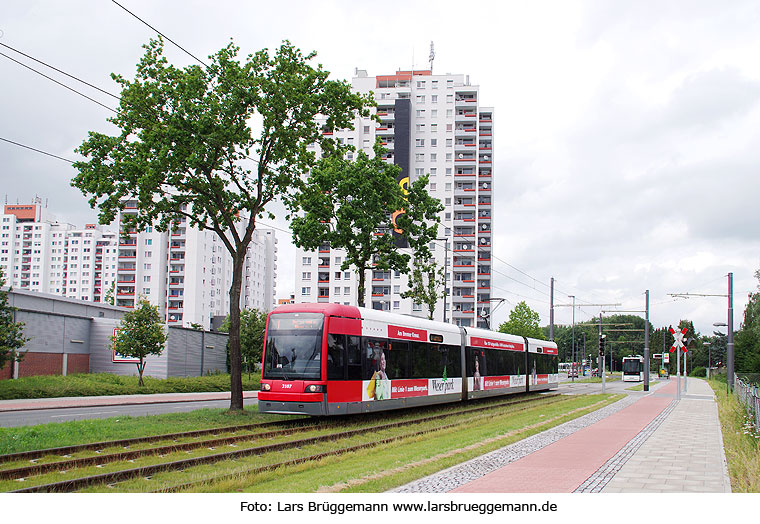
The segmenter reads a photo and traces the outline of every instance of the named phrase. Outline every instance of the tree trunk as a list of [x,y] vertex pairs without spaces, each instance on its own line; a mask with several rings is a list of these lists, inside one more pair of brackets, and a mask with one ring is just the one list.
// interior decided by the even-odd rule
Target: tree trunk
[[143,359],[141,358],[139,363],[137,363],[138,373],[139,374],[138,387],[143,387],[144,385],[143,379],[143,375],[145,364],[143,363]]
[[230,402],[230,411],[243,411],[242,364],[240,338],[240,298],[245,255],[246,250],[241,250],[233,260],[233,281],[229,292],[230,302],[230,320],[229,339],[230,361],[230,389],[231,393]]
[[365,287],[366,269],[360,269],[358,273],[358,288],[357,292],[358,294],[357,299],[357,303],[358,307],[365,307],[365,298],[366,292]]

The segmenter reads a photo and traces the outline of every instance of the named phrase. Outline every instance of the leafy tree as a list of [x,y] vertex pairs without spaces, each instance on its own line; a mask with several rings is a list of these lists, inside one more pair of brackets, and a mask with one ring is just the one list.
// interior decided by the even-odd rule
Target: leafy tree
[[428,225],[426,221],[436,219],[441,203],[426,192],[427,176],[420,177],[410,187],[406,195],[395,179],[402,168],[382,160],[383,149],[377,142],[372,158],[361,150],[354,162],[337,155],[324,156],[312,171],[300,196],[299,203],[304,215],[292,218],[291,227],[296,245],[307,250],[315,250],[327,242],[333,248],[345,249],[346,256],[340,268],[345,271],[353,266],[358,278],[358,306],[365,306],[366,284],[366,273],[368,269],[408,271],[409,255],[400,251],[391,232],[394,228],[392,213],[403,208],[405,212],[398,216],[397,223],[415,251],[429,257],[429,247],[421,247],[435,238],[437,227]]
[[[760,292],[756,292],[750,293],[748,303],[744,312],[744,317],[740,330],[736,333],[735,340],[735,368],[737,372],[750,373],[760,373]],[[760,270],[754,274],[760,281]]]
[[4,367],[7,362],[12,362],[21,361],[23,354],[18,351],[22,347],[28,339],[23,336],[23,331],[24,323],[14,321],[14,312],[16,308],[8,304],[8,290],[4,290],[5,282],[2,269],[0,267],[0,370]]
[[[249,374],[256,364],[262,362],[267,313],[255,309],[246,309],[241,311],[240,326],[240,332],[241,350],[242,356],[247,365],[247,370]],[[228,316],[220,327],[220,331],[228,332],[230,325],[230,317]]]
[[401,294],[401,298],[412,298],[414,302],[426,305],[428,310],[428,319],[433,319],[437,301],[445,292],[445,273],[444,268],[438,265],[429,244],[436,239],[440,220],[440,213],[444,208],[439,199],[430,196],[428,189],[429,175],[425,174],[409,185],[405,195],[406,202],[403,211],[396,216],[396,225],[398,230],[402,232],[413,252],[413,267],[409,272],[408,290]]
[[[185,218],[193,228],[214,231],[232,257],[233,271],[230,289],[230,329],[231,411],[243,410],[240,338],[240,299],[244,261],[259,216],[265,215],[268,204],[277,198],[290,201],[301,184],[301,175],[314,164],[315,155],[307,146],[318,142],[323,151],[335,151],[335,144],[314,118],[320,114],[328,128],[351,128],[356,111],[366,115],[369,98],[352,93],[347,83],[327,80],[328,71],[309,65],[314,53],[305,56],[286,40],[271,56],[266,48],[240,62],[237,57],[239,49],[231,43],[212,56],[206,69],[194,64],[181,69],[171,66],[163,55],[163,40],[151,40],[138,66],[134,82],[112,74],[122,88],[118,113],[109,119],[121,132],[114,137],[92,131],[77,151],[89,160],[75,163],[79,173],[71,183],[90,196],[91,207],[99,206],[100,223],[110,223],[129,198],[137,202],[137,214],[126,216],[126,227],[142,230],[150,226],[165,232]],[[251,128],[252,117],[257,116],[256,132]]]
[[143,386],[143,373],[146,365],[145,358],[150,355],[160,355],[164,348],[167,337],[162,320],[157,307],[152,305],[145,299],[140,299],[138,307],[125,313],[119,327],[112,338],[112,348],[118,353],[126,357],[139,359],[137,366],[139,377],[138,385]]
[[116,302],[116,282],[113,282],[111,286],[107,289],[103,298],[103,303],[109,304],[114,306]]
[[415,261],[413,268],[410,273],[408,283],[409,289],[401,293],[401,298],[412,298],[415,303],[426,305],[428,310],[428,319],[433,320],[436,305],[438,300],[445,293],[445,289],[440,289],[445,286],[445,275],[444,268],[440,266],[432,258],[425,261]]
[[525,301],[521,301],[513,309],[510,313],[508,320],[502,323],[499,327],[498,331],[515,335],[541,339],[545,336],[543,329],[539,327],[540,317],[539,313],[533,310],[527,305]]

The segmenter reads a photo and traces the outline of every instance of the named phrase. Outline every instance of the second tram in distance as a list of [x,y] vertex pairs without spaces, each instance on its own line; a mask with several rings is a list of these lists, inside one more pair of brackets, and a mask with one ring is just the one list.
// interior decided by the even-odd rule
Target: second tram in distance
[[260,412],[319,416],[371,412],[515,393],[558,388],[558,351],[555,343],[469,327],[462,327],[415,317],[337,304],[319,303],[283,305],[268,314],[261,385],[258,401]]
[[644,380],[644,357],[637,355],[633,356],[627,356],[622,359],[622,381],[629,381],[640,382]]

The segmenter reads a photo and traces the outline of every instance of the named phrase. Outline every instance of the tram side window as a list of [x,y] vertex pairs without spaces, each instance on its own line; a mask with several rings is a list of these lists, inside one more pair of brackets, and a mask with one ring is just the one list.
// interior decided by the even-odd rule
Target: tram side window
[[452,346],[445,346],[447,350],[447,376],[450,377],[462,377],[461,362],[461,347],[450,345]]
[[466,366],[467,376],[475,376],[475,371],[477,371],[480,376],[485,376],[489,374],[488,365],[487,366],[485,351],[468,347],[466,350]]
[[429,361],[428,372],[430,377],[437,378],[442,377],[446,367],[446,375],[449,376],[450,372],[447,366],[448,363],[447,358],[447,346],[435,345],[431,344],[429,354]]
[[411,342],[410,347],[410,378],[426,378],[430,376],[435,376],[435,374],[431,374],[430,367],[428,359],[434,359],[434,346],[431,346],[430,357],[428,354],[428,345],[423,342]]
[[[386,375],[388,368],[387,364],[388,350],[387,340],[364,338],[363,341],[363,378],[367,380],[371,379],[375,371],[379,371],[381,364],[381,354],[385,354]],[[389,375],[389,378],[396,378]]]
[[362,374],[361,343],[361,337],[348,335],[346,337],[347,359],[347,380],[362,380]]
[[327,360],[326,364],[327,370],[327,380],[345,380],[345,368],[346,352],[345,335],[337,334],[328,334]]
[[390,345],[390,351],[388,352],[387,373],[389,378],[394,379],[402,379],[409,378],[409,365],[408,361],[409,357],[409,342],[403,342],[393,341]]

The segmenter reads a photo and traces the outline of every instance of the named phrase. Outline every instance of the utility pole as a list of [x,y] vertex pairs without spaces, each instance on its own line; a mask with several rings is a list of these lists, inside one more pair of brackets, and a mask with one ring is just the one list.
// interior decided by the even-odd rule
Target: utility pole
[[549,340],[554,342],[554,277],[551,277],[550,290],[550,325]]
[[574,382],[575,375],[577,374],[577,368],[575,362],[575,295],[569,297],[573,299],[572,308],[572,326],[571,349],[572,355],[571,374],[572,382]]
[[606,380],[605,365],[605,360],[603,348],[602,329],[602,312],[599,315],[599,323],[598,327],[599,341],[600,346],[599,351],[599,355],[598,360],[600,362],[598,366],[602,377],[602,393],[605,393]]
[[645,308],[646,312],[645,319],[644,354],[644,390],[645,392],[649,391],[650,383],[650,354],[649,341],[649,290],[646,290],[645,295],[646,296],[645,303]]
[[734,388],[734,345],[733,322],[733,272],[728,272],[728,312],[727,341],[727,384],[728,392],[731,393]]

